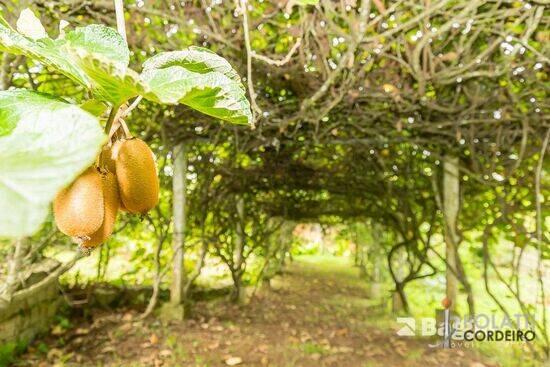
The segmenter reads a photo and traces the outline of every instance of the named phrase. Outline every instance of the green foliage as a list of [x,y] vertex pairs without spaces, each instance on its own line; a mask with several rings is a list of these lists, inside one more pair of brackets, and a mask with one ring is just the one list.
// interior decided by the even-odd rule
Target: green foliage
[[176,66],[147,69],[143,72],[142,77],[152,91],[144,96],[156,102],[167,104],[185,104],[201,112],[233,123],[246,124],[250,122],[252,118],[249,108],[249,104],[242,88],[231,79],[218,72],[210,72],[203,74],[190,71],[184,67]]
[[240,77],[227,60],[206,48],[201,47],[191,46],[184,50],[180,51],[162,52],[148,59],[143,65],[144,70],[158,69],[165,68],[172,66],[180,66],[190,71],[201,74],[205,74],[211,72],[219,72],[235,82],[243,89]]
[[148,85],[151,91],[146,97],[161,103],[172,104],[182,103],[211,116],[235,123],[245,124],[250,123],[252,118],[249,103],[246,98],[244,88],[237,73],[226,60],[207,49],[196,47],[190,47],[186,50],[160,53],[147,60],[144,64],[143,79]]
[[8,366],[12,364],[16,360],[16,356],[22,353],[27,347],[28,343],[24,341],[19,341],[17,342],[11,342],[4,344],[0,345],[0,367]]
[[83,71],[74,64],[67,54],[66,43],[62,40],[53,40],[49,38],[44,38],[39,40],[35,40],[28,38],[12,29],[7,25],[0,24],[0,50],[17,55],[25,55],[55,69],[76,82],[84,85],[89,86],[88,79]]
[[[405,291],[414,315],[432,316],[444,295],[444,263],[437,257],[444,254],[444,224],[437,198],[441,193],[441,158],[450,152],[460,157],[461,170],[460,255],[473,290],[478,311],[501,312],[486,291],[483,279],[483,257],[489,255],[510,284],[501,283],[489,265],[489,287],[510,312],[521,311],[508,286],[519,276],[522,284],[537,284],[534,276],[515,270],[519,250],[532,251],[539,245],[546,260],[550,255],[550,246],[536,241],[534,173],[546,128],[545,106],[547,69],[540,57],[546,53],[548,32],[541,28],[542,5],[514,3],[483,4],[462,14],[469,2],[443,2],[428,15],[426,8],[413,2],[403,3],[384,14],[371,3],[364,34],[360,33],[362,13],[355,2],[290,1],[284,9],[273,2],[248,1],[252,63],[251,75],[257,103],[265,114],[258,117],[256,130],[220,127],[192,109],[243,124],[250,118],[242,86],[233,65],[242,73],[246,69],[242,17],[234,15],[233,3],[207,4],[209,17],[195,17],[191,14],[205,14],[197,3],[182,5],[154,1],[142,8],[129,1],[126,8],[131,47],[130,64],[107,43],[91,38],[89,44],[71,31],[55,40],[13,39],[53,59],[42,61],[46,68],[38,68],[34,57],[14,67],[12,85],[66,96],[100,119],[111,105],[142,92],[151,101],[143,101],[126,120],[134,134],[149,142],[159,159],[162,197],[160,210],[141,222],[123,213],[117,233],[103,249],[78,263],[76,279],[95,280],[97,263],[103,264],[99,279],[122,285],[152,283],[155,266],[155,250],[160,228],[170,221],[171,148],[183,140],[188,150],[186,268],[191,273],[203,244],[208,247],[207,265],[198,283],[227,286],[231,282],[228,269],[241,273],[244,284],[253,284],[265,261],[268,265],[263,276],[274,274],[287,252],[270,259],[280,239],[263,235],[266,219],[283,217],[298,222],[348,223],[329,251],[344,255],[360,243],[366,264],[357,264],[365,272],[362,283],[383,282],[384,301],[395,285],[388,270],[388,253],[401,243],[389,261],[399,282],[408,279]],[[237,246],[234,198],[245,197],[245,265],[232,266]],[[66,39],[62,56],[70,58],[82,73],[60,79],[65,70],[57,52],[49,49]],[[70,6],[53,6],[44,27],[54,29],[61,18],[74,15]],[[320,253],[320,246],[291,237],[290,254]],[[76,17],[81,25],[115,18],[82,10]],[[547,217],[548,175],[542,174],[542,218]],[[172,250],[165,244],[159,264],[164,271],[171,264]],[[68,244],[52,241],[47,256],[68,248]],[[205,46],[231,60],[231,64],[215,54],[192,44]],[[467,312],[463,294],[457,304],[461,313]],[[550,223],[548,219],[542,226],[544,242]],[[331,271],[330,261],[315,260]],[[522,300],[537,291],[522,291]],[[302,42],[292,54],[288,53],[298,40]],[[168,288],[169,276],[164,277],[162,286]],[[310,105],[311,96],[322,96]],[[355,276],[357,269],[346,263]],[[531,312],[536,306],[523,304]],[[173,232],[167,231],[167,245]],[[380,299],[368,299],[374,306]]]
[[7,52],[25,55],[52,67],[61,73],[90,89],[97,98],[109,102],[114,106],[119,106],[131,98],[140,95],[159,103],[177,104],[182,103],[209,115],[227,121],[246,124],[251,122],[250,108],[238,75],[227,61],[214,53],[205,49],[194,47],[183,51],[160,54],[145,62],[142,76],[128,68],[129,52],[126,42],[116,30],[102,25],[92,25],[77,28],[54,40],[46,36],[39,39],[32,39],[11,29],[7,26],[0,25],[0,48]]
[[78,27],[73,31],[69,32],[64,38],[77,55],[80,51],[93,54],[94,57],[101,57],[110,60],[120,68],[124,68],[129,65],[130,55],[127,44],[117,31],[111,28],[96,24],[83,27]]
[[114,29],[98,24],[77,28],[53,39],[48,36],[41,23],[27,8],[21,14],[17,32],[4,21],[0,22],[0,50],[17,55],[24,55],[41,63],[64,75],[89,90],[96,99],[82,102],[82,110],[49,96],[24,91],[1,92],[0,135],[2,142],[0,149],[0,211],[14,210],[10,216],[0,224],[0,236],[17,237],[34,233],[45,219],[49,203],[59,189],[66,185],[93,160],[104,140],[97,120],[83,110],[99,116],[105,111],[105,102],[116,108],[139,94],[158,103],[175,104],[182,103],[211,116],[231,122],[244,124],[251,123],[252,115],[239,76],[226,60],[208,50],[195,47],[180,52],[160,54],[145,63],[145,72],[141,75],[128,68],[130,53],[126,42]]
[[0,211],[9,212],[0,223],[0,235],[4,236],[17,237],[34,233],[46,218],[49,204],[60,188],[68,184],[81,172],[94,161],[100,146],[106,139],[95,117],[77,107],[54,97],[24,90],[0,91],[0,130],[2,134],[0,138]]

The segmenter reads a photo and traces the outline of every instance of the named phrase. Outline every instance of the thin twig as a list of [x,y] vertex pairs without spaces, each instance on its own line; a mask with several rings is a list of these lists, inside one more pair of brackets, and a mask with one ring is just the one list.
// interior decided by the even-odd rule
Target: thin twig
[[247,4],[247,0],[240,0],[240,9],[242,14],[243,20],[243,25],[244,37],[245,45],[247,53],[247,83],[249,91],[252,109],[258,116],[262,116],[262,111],[258,105],[256,101],[256,94],[254,89],[252,71],[252,60],[253,52],[251,47],[250,38],[248,18]]
[[296,42],[285,57],[283,59],[279,60],[274,60],[270,58],[263,55],[256,54],[256,52],[252,50],[252,57],[259,60],[263,61],[270,65],[278,66],[282,66],[289,62],[291,58],[301,44],[302,40],[301,38],[298,38]]

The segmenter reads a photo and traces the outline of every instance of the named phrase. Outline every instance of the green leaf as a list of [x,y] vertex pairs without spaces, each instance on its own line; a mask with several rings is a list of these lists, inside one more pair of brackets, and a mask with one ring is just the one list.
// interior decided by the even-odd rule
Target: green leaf
[[144,87],[139,80],[139,75],[128,68],[129,58],[129,50],[126,42],[114,29],[100,25],[92,25],[78,28],[66,34],[64,38],[54,40],[48,37],[34,40],[22,35],[6,25],[0,23],[0,50],[29,57],[55,69],[69,78],[91,90],[97,98],[110,102],[114,105],[119,105],[129,99],[145,91]]
[[244,87],[241,83],[241,79],[239,75],[227,60],[208,49],[200,47],[193,46],[181,51],[165,52],[157,54],[146,61],[143,66],[145,71],[153,69],[160,69],[172,66],[180,66],[190,71],[203,74],[214,71],[221,73],[238,83],[244,91]]
[[87,76],[81,69],[75,66],[62,46],[64,42],[63,40],[53,40],[49,38],[45,38],[35,41],[23,36],[0,22],[0,51],[3,51],[18,55],[25,55],[55,69],[76,82],[84,85],[90,87]]
[[102,25],[90,25],[85,27],[80,27],[68,33],[65,38],[66,42],[65,47],[77,66],[84,71],[88,78],[93,92],[97,98],[108,101],[115,105],[119,105],[131,98],[145,91],[140,82],[138,74],[128,68],[129,58],[129,50],[126,42],[116,30]]
[[138,74],[132,70],[110,60],[87,54],[85,50],[79,50],[79,57],[74,57],[75,61],[80,68],[86,73],[90,80],[92,90],[96,98],[106,101],[111,102],[114,106],[118,106],[135,96],[146,93],[146,86],[142,83]]
[[99,100],[94,99],[90,99],[80,105],[79,107],[85,111],[90,113],[95,116],[99,117],[100,116],[107,111],[108,107],[105,103]]
[[59,190],[68,184],[94,161],[105,138],[97,119],[79,108],[54,97],[25,90],[0,91],[0,237],[19,237],[33,234],[45,219],[48,213],[49,204]]
[[90,26],[80,27],[66,34],[65,39],[72,50],[81,51],[85,51],[85,54],[94,57],[99,57],[109,60],[120,67],[128,67],[130,55],[127,43],[119,33],[115,29],[100,25],[88,25]]
[[8,24],[4,17],[3,16],[3,10],[4,9],[0,8],[0,25],[8,26]]
[[250,105],[245,95],[245,90],[240,77],[227,60],[208,49],[193,46],[181,51],[165,52],[155,55],[144,63],[142,78],[147,83],[151,93],[145,94],[145,97],[161,103],[175,104],[182,103],[208,115],[230,122],[242,124],[251,123]]
[[142,74],[142,80],[147,83],[150,91],[143,96],[153,101],[166,104],[174,104],[181,103],[189,106],[203,113],[232,123],[241,124],[251,123],[252,117],[249,103],[240,84],[221,73],[213,71],[202,74],[192,71],[180,66],[171,66],[166,68],[145,70]]

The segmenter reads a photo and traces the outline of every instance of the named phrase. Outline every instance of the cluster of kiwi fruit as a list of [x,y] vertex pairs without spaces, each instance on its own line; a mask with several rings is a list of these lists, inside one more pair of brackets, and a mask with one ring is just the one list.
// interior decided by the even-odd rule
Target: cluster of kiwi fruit
[[94,165],[88,168],[69,185],[58,193],[53,204],[55,222],[59,230],[66,235],[73,237],[83,251],[90,251],[105,242],[112,234],[119,209],[134,214],[144,214],[157,205],[159,198],[159,182],[153,153],[146,143],[140,139],[125,135],[124,139],[117,139],[104,146]]

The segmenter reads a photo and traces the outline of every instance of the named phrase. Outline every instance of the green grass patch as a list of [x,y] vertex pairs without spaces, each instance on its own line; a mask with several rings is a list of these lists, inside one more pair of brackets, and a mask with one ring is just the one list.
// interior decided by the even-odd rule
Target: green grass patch
[[323,346],[313,342],[306,342],[300,345],[300,349],[306,354],[310,355],[315,354],[323,354],[327,352]]
[[15,362],[17,355],[18,355],[24,352],[28,345],[28,343],[24,341],[20,341],[16,342],[11,342],[4,344],[0,344],[0,367],[10,366],[9,365]]

